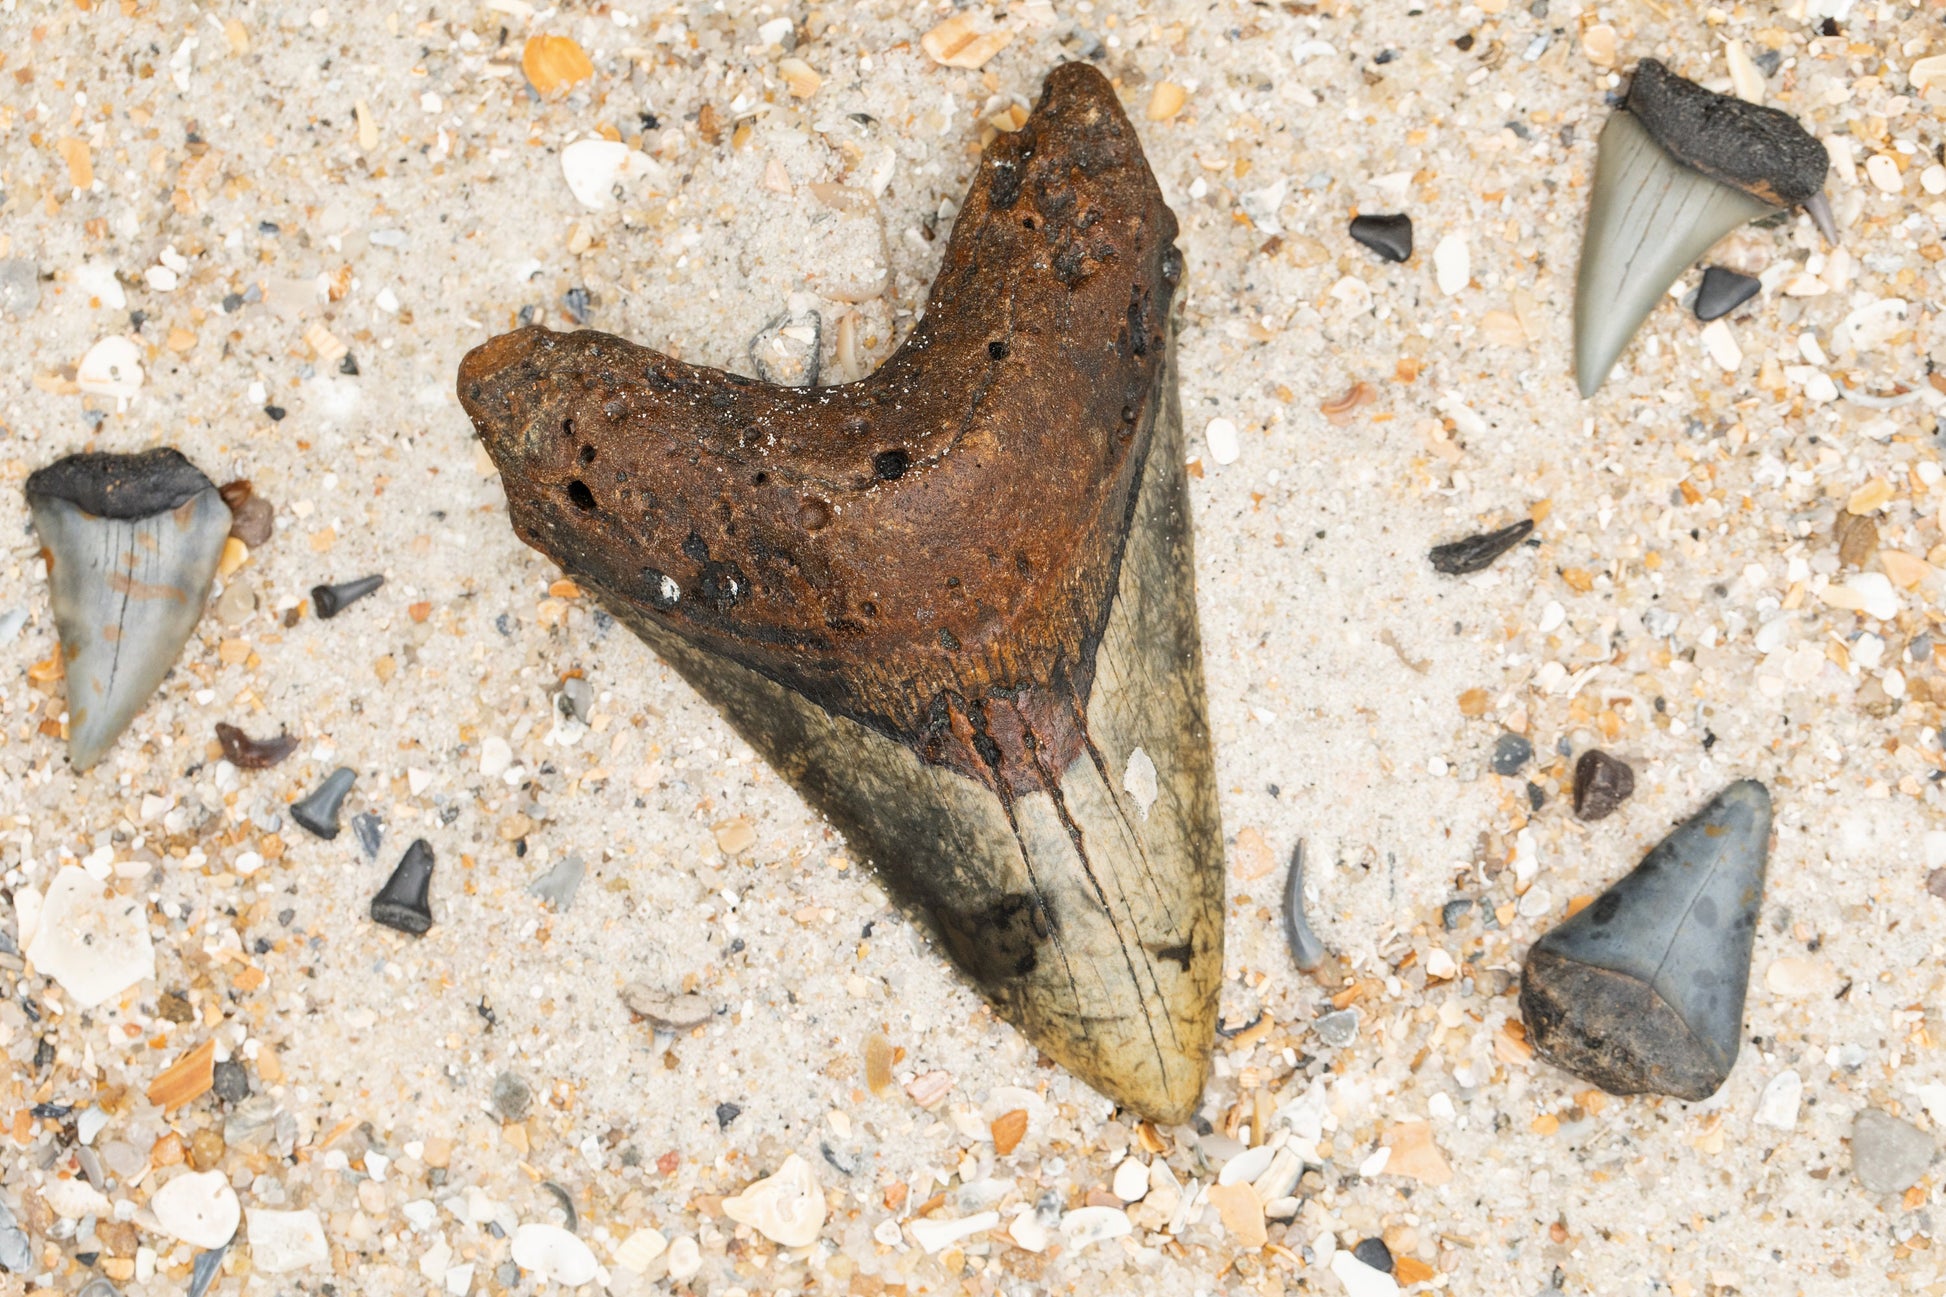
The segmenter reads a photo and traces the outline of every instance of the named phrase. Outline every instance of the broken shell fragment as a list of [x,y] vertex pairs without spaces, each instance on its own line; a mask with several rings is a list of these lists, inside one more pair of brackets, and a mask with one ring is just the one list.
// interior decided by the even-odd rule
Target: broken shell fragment
[[1785,112],[1706,90],[1674,74],[1654,59],[1641,61],[1622,109],[1612,114],[1601,134],[1592,199],[1578,272],[1575,307],[1575,361],[1578,386],[1584,398],[1594,394],[1637,329],[1677,277],[1726,234],[1746,222],[1802,204],[1832,239],[1821,191],[1829,161],[1824,146]]
[[1755,296],[1761,290],[1761,281],[1720,266],[1711,266],[1706,268],[1695,298],[1693,309],[1698,321],[1709,322],[1728,314]]
[[292,818],[302,827],[315,836],[327,841],[336,839],[341,827],[341,808],[356,779],[355,770],[341,767],[334,770],[316,790],[290,807]]
[[380,891],[370,903],[370,915],[374,921],[410,935],[419,936],[430,930],[433,921],[429,903],[429,891],[436,857],[425,839],[417,839],[411,845]]
[[[1073,62],[1054,69],[1022,130],[996,135],[979,164],[922,317],[900,349],[865,380],[814,389],[773,386],[686,364],[608,335],[527,329],[489,340],[462,361],[457,393],[501,472],[513,526],[677,668],[845,836],[980,992],[1045,1053],[1140,1116],[1177,1123],[1194,1111],[1209,1065],[1221,968],[1222,851],[1204,694],[1174,350],[1182,262],[1170,213],[1111,85],[1095,68]],[[1138,746],[1167,783],[1145,818],[1122,785]]]
[[120,895],[80,867],[64,866],[48,888],[31,935],[24,934],[24,952],[39,973],[55,979],[79,1008],[92,1008],[155,976],[155,951],[149,930],[146,905],[139,897]]
[[28,504],[47,559],[51,599],[67,679],[70,759],[78,771],[92,767],[130,723],[173,666],[203,610],[233,518],[215,486],[178,451],[161,448],[135,455],[91,453],[72,455],[32,474],[25,485]]
[[1526,956],[1520,1005],[1532,1045],[1547,1060],[1615,1094],[1655,1092],[1697,1102],[1718,1090],[1737,1058],[1750,964],[1769,848],[1771,802],[1763,784],[1745,779],[1729,786],[1649,853],[1639,866],[1579,913],[1543,936]]
[[775,1174],[752,1183],[739,1194],[722,1200],[723,1213],[738,1224],[747,1225],[783,1247],[807,1247],[816,1241],[827,1215],[827,1202],[808,1161],[794,1153],[787,1156]]
[[1484,570],[1530,535],[1535,525],[1531,519],[1523,519],[1503,528],[1435,546],[1428,554],[1434,570],[1444,575],[1469,575]]
[[298,738],[285,732],[264,740],[254,739],[238,727],[220,721],[214,729],[226,760],[240,769],[262,769],[274,766],[289,756],[298,746]]

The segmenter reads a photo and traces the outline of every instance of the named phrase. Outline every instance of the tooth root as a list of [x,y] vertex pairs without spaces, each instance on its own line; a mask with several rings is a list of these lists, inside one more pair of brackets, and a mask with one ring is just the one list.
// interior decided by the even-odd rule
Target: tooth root
[[1694,1101],[1708,1097],[1724,1082],[1737,1056],[1755,931],[1762,898],[1771,824],[1770,796],[1762,784],[1745,779],[1727,788],[1650,852],[1640,865],[1575,916],[1543,936],[1529,952],[1523,976],[1520,1007],[1535,1049],[1555,1064],[1617,1094],[1656,1092]]
[[1577,380],[1582,397],[1593,396],[1642,322],[1667,293],[1668,287],[1716,242],[1743,223],[1779,209],[1674,160],[1631,113],[1619,110],[1610,117],[1600,137],[1594,190],[1579,265],[1575,305],[1575,359]]
[[35,529],[48,556],[51,600],[65,665],[71,762],[79,772],[92,767],[133,720],[174,664],[202,612],[233,518],[214,485],[177,451],[163,448],[137,455],[85,454],[70,456],[30,476],[26,489]]

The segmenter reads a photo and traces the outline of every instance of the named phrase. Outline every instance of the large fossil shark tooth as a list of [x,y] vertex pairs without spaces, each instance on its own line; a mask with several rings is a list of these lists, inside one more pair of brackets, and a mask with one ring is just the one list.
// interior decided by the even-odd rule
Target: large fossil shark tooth
[[47,557],[52,605],[64,661],[68,699],[70,761],[78,771],[92,767],[134,718],[168,673],[201,615],[233,519],[211,480],[175,449],[159,448],[138,454],[84,453],[69,456],[30,475],[25,486],[33,523]]
[[[948,244],[921,323],[874,375],[839,387],[777,387],[677,361],[611,336],[530,328],[489,340],[462,361],[458,394],[502,473],[514,527],[631,626],[842,832],[990,1003],[1047,1054],[1130,1110],[1174,1122],[1193,1112],[1208,1068],[1221,968],[1222,860],[1197,621],[1174,342],[1182,264],[1169,211],[1109,82],[1086,64],[1051,71],[1026,126],[988,146]],[[1137,801],[1129,762],[1153,764],[1159,797]]]
[[1611,115],[1601,134],[1591,206],[1580,259],[1575,300],[1575,361],[1581,395],[1593,396],[1640,325],[1676,279],[1721,238],[1745,222],[1801,205],[1835,244],[1836,228],[1822,190],[1829,162],[1825,147],[1786,112],[1709,91],[1676,75],[1655,60],[1645,58],[1636,69],[1624,106]]
[[1615,1094],[1656,1092],[1694,1101],[1706,1098],[1724,1082],[1737,1056],[1757,918],[1762,899],[1771,825],[1771,801],[1764,784],[1747,779],[1730,785],[1653,849],[1639,865],[1588,906],[1536,942],[1526,958],[1520,1001],[1530,1040],[1543,1057]]

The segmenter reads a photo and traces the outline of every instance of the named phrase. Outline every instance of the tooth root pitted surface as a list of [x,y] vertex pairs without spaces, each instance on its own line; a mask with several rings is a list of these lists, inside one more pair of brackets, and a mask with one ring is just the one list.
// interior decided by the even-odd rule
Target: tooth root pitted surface
[[77,771],[92,767],[132,721],[172,667],[202,613],[233,518],[215,486],[178,451],[160,448],[139,454],[84,453],[70,456],[30,475],[25,488],[34,526],[48,561],[50,593],[66,674],[70,758]]
[[[776,387],[689,365],[607,335],[530,329],[489,340],[462,362],[458,393],[502,472],[516,532],[559,562],[688,679],[860,852],[986,998],[1052,1058],[1141,1115],[1179,1121],[1193,1111],[1208,1067],[1221,965],[1221,840],[1205,711],[1174,345],[1181,263],[1174,223],[1111,86],[1092,67],[1069,63],[1051,72],[1030,121],[988,147],[954,228],[923,317],[901,348],[867,379],[814,390]],[[1122,784],[1138,746],[1155,765],[1159,795],[1146,816]]]
[[1747,221],[1801,204],[1829,235],[1829,212],[1821,193],[1829,160],[1824,147],[1787,113],[1709,91],[1672,73],[1652,59],[1637,67],[1624,107],[1611,115],[1600,136],[1595,181],[1578,273],[1575,306],[1575,356],[1577,383],[1583,396],[1593,396],[1636,331],[1673,282],[1722,237]]

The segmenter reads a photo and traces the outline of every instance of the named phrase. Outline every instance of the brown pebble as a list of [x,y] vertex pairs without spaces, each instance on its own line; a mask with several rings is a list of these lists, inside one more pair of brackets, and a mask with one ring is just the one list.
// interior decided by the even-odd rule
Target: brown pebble
[[1013,1109],[995,1118],[990,1125],[990,1132],[997,1156],[1008,1156],[1018,1147],[1027,1130],[1030,1115],[1023,1109]]
[[189,1162],[196,1171],[208,1171],[221,1163],[226,1147],[223,1135],[215,1128],[204,1128],[195,1132],[190,1141]]
[[1575,816],[1585,821],[1595,821],[1607,817],[1634,792],[1634,773],[1629,765],[1599,750],[1590,749],[1578,759],[1575,766],[1572,797]]
[[286,732],[268,739],[254,740],[239,728],[225,723],[217,723],[216,734],[226,759],[240,769],[260,769],[274,766],[289,756],[298,747],[298,738]]
[[1926,886],[1927,891],[1933,896],[1946,899],[1946,868],[1939,868],[1931,871],[1927,877]]
[[1834,529],[1840,560],[1846,566],[1862,568],[1879,548],[1878,530],[1872,517],[1855,515],[1841,510],[1838,514]]

